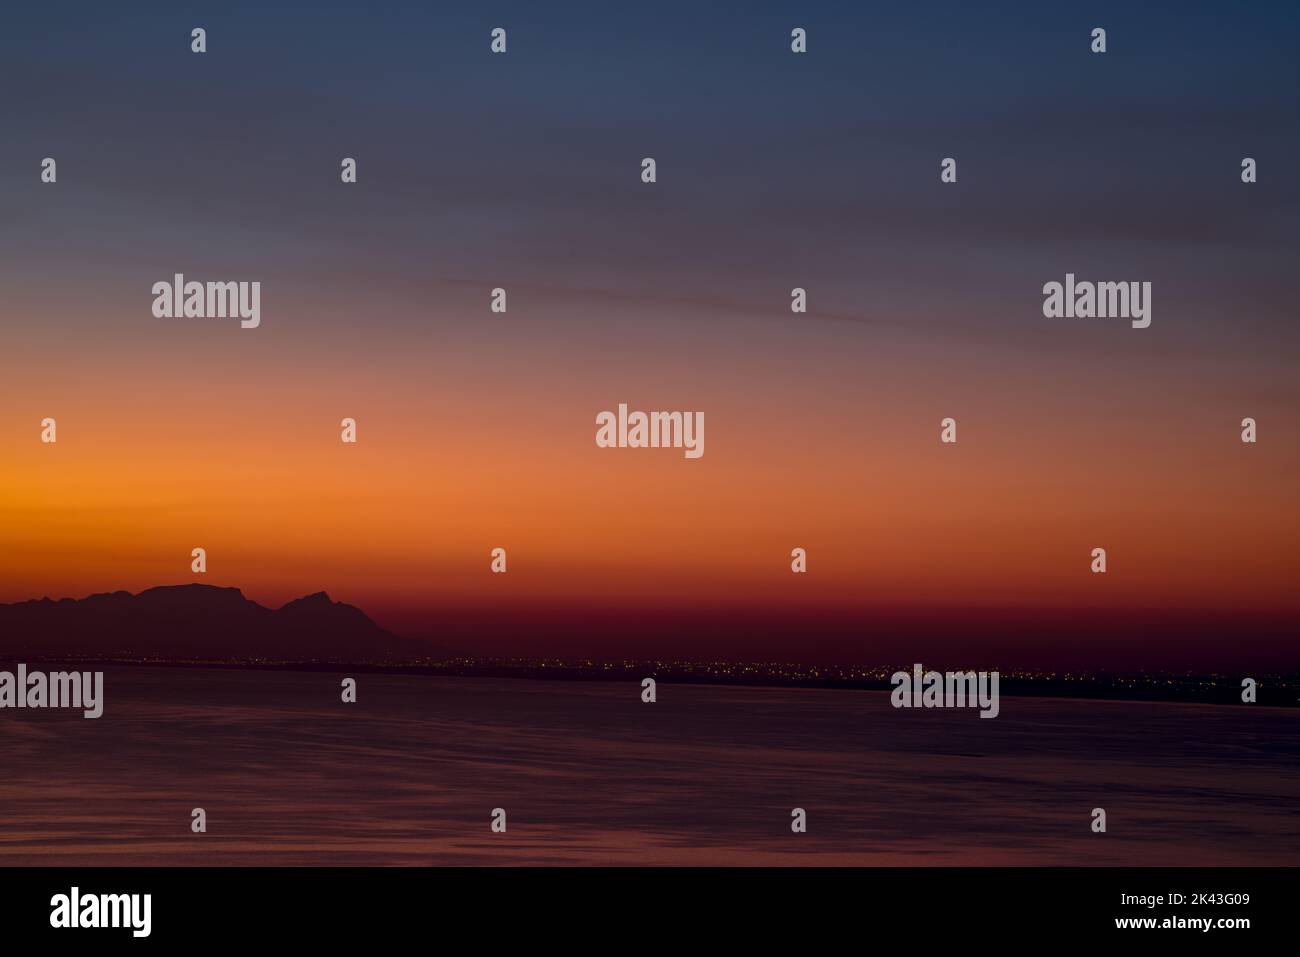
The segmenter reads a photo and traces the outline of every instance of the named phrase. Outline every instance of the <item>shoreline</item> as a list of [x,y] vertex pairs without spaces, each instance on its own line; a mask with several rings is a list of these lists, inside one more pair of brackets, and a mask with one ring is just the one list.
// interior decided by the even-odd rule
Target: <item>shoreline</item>
[[[550,665],[506,659],[456,659],[413,663],[336,661],[258,661],[112,658],[55,655],[47,656],[0,656],[0,662],[12,660],[41,666],[159,668],[383,674],[456,678],[490,678],[545,681],[598,682],[638,682],[646,676],[671,684],[686,684],[736,688],[760,688],[890,692],[894,686],[885,678],[779,676],[770,674],[731,676],[682,670],[682,665],[707,663],[675,662],[674,667],[605,663],[582,666],[557,662]],[[1248,705],[1241,701],[1239,688],[1226,679],[1207,688],[1204,679],[1214,676],[1180,675],[1128,675],[1098,676],[1090,680],[1016,677],[1011,673],[1001,679],[1002,694],[1011,697],[1161,703],[1174,703],[1290,709],[1300,707],[1300,676],[1265,676],[1258,689],[1258,701]]]

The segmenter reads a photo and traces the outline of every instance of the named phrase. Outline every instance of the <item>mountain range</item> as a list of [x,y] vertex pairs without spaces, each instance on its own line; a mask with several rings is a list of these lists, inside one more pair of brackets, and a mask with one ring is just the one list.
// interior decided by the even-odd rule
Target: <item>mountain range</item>
[[80,599],[39,599],[0,605],[0,655],[56,656],[161,657],[168,659],[314,661],[325,660],[368,661],[413,659],[429,655],[433,648],[426,642],[400,637],[380,627],[355,606],[332,601],[325,592],[313,593],[272,610],[246,598],[238,588],[186,584],[150,588],[137,594],[124,591],[96,594]]

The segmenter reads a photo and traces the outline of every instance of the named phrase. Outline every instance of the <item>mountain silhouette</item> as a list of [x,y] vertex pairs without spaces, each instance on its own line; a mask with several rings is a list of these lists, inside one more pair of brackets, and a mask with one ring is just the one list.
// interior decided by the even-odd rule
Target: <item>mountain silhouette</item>
[[413,659],[430,655],[434,649],[425,642],[399,637],[383,629],[356,607],[333,601],[322,591],[271,609],[247,599],[238,588],[189,584],[153,587],[134,595],[126,591],[96,594],[80,599],[41,599],[0,605],[0,655],[58,656],[155,657],[168,659],[310,661],[328,660],[358,662]]

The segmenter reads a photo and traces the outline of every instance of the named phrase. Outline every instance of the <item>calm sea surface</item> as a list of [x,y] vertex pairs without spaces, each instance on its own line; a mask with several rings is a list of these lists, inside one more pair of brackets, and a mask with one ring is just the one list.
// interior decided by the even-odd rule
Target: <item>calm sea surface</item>
[[[883,692],[759,689],[660,684],[657,704],[642,704],[639,685],[358,674],[359,702],[340,703],[340,674],[124,668],[106,670],[104,717],[85,721],[78,712],[0,710],[0,864],[1030,864],[1297,864],[1300,856],[1300,709],[1003,698],[1000,717],[982,721],[975,710],[894,710]],[[807,809],[808,834],[790,833],[790,810]],[[507,833],[490,833],[490,812],[498,806],[507,811]],[[1092,808],[1106,808],[1109,833],[1090,833]],[[191,808],[207,811],[208,833],[190,833]]]

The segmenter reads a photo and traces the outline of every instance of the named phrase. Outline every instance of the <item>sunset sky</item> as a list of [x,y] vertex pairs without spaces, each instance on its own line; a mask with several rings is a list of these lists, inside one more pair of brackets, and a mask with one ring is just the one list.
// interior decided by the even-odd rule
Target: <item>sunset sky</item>
[[[783,9],[654,4],[637,11],[497,3],[490,12],[433,12],[413,3],[365,14],[246,4],[233,13],[163,3],[134,14],[88,6],[12,11],[0,36],[6,127],[0,178],[0,602],[192,581],[190,549],[207,548],[210,584],[233,585],[268,606],[323,589],[397,631],[485,653],[823,655],[875,663],[925,653],[994,664],[1059,660],[1099,666],[1300,661],[1300,342],[1294,296],[1300,207],[1296,8],[1216,15],[1207,4],[1055,4],[1036,13],[945,2],[924,22],[830,4]],[[1043,318],[1041,286],[1070,271],[1081,279],[1151,281],[1153,324]],[[706,454],[595,447],[595,415],[618,407],[704,411]],[[261,328],[226,319],[154,319],[150,287],[180,271],[189,279],[261,281]],[[789,53],[791,27],[808,28],[809,54]],[[1088,52],[1092,27],[1108,28],[1110,53]],[[506,56],[487,50],[492,27],[510,31]],[[489,551],[508,549],[509,574],[489,573]],[[191,27],[208,29],[208,54],[189,52]],[[359,444],[339,442],[342,417],[358,419]],[[1089,573],[1091,548],[1108,549],[1108,574]],[[793,286],[808,289],[808,315],[789,312]],[[794,546],[809,550],[809,574],[790,574]],[[358,159],[358,183],[339,183],[343,156]],[[943,417],[958,420],[958,444],[939,444]],[[958,159],[958,183],[939,183],[944,156]],[[487,308],[495,286],[509,291],[506,316]],[[1244,416],[1259,421],[1258,444],[1239,441]],[[39,442],[44,417],[58,419],[57,445]],[[1259,161],[1259,183],[1240,182],[1244,156]],[[58,160],[58,183],[39,182],[44,156]],[[658,183],[640,183],[644,156],[657,158]]]

